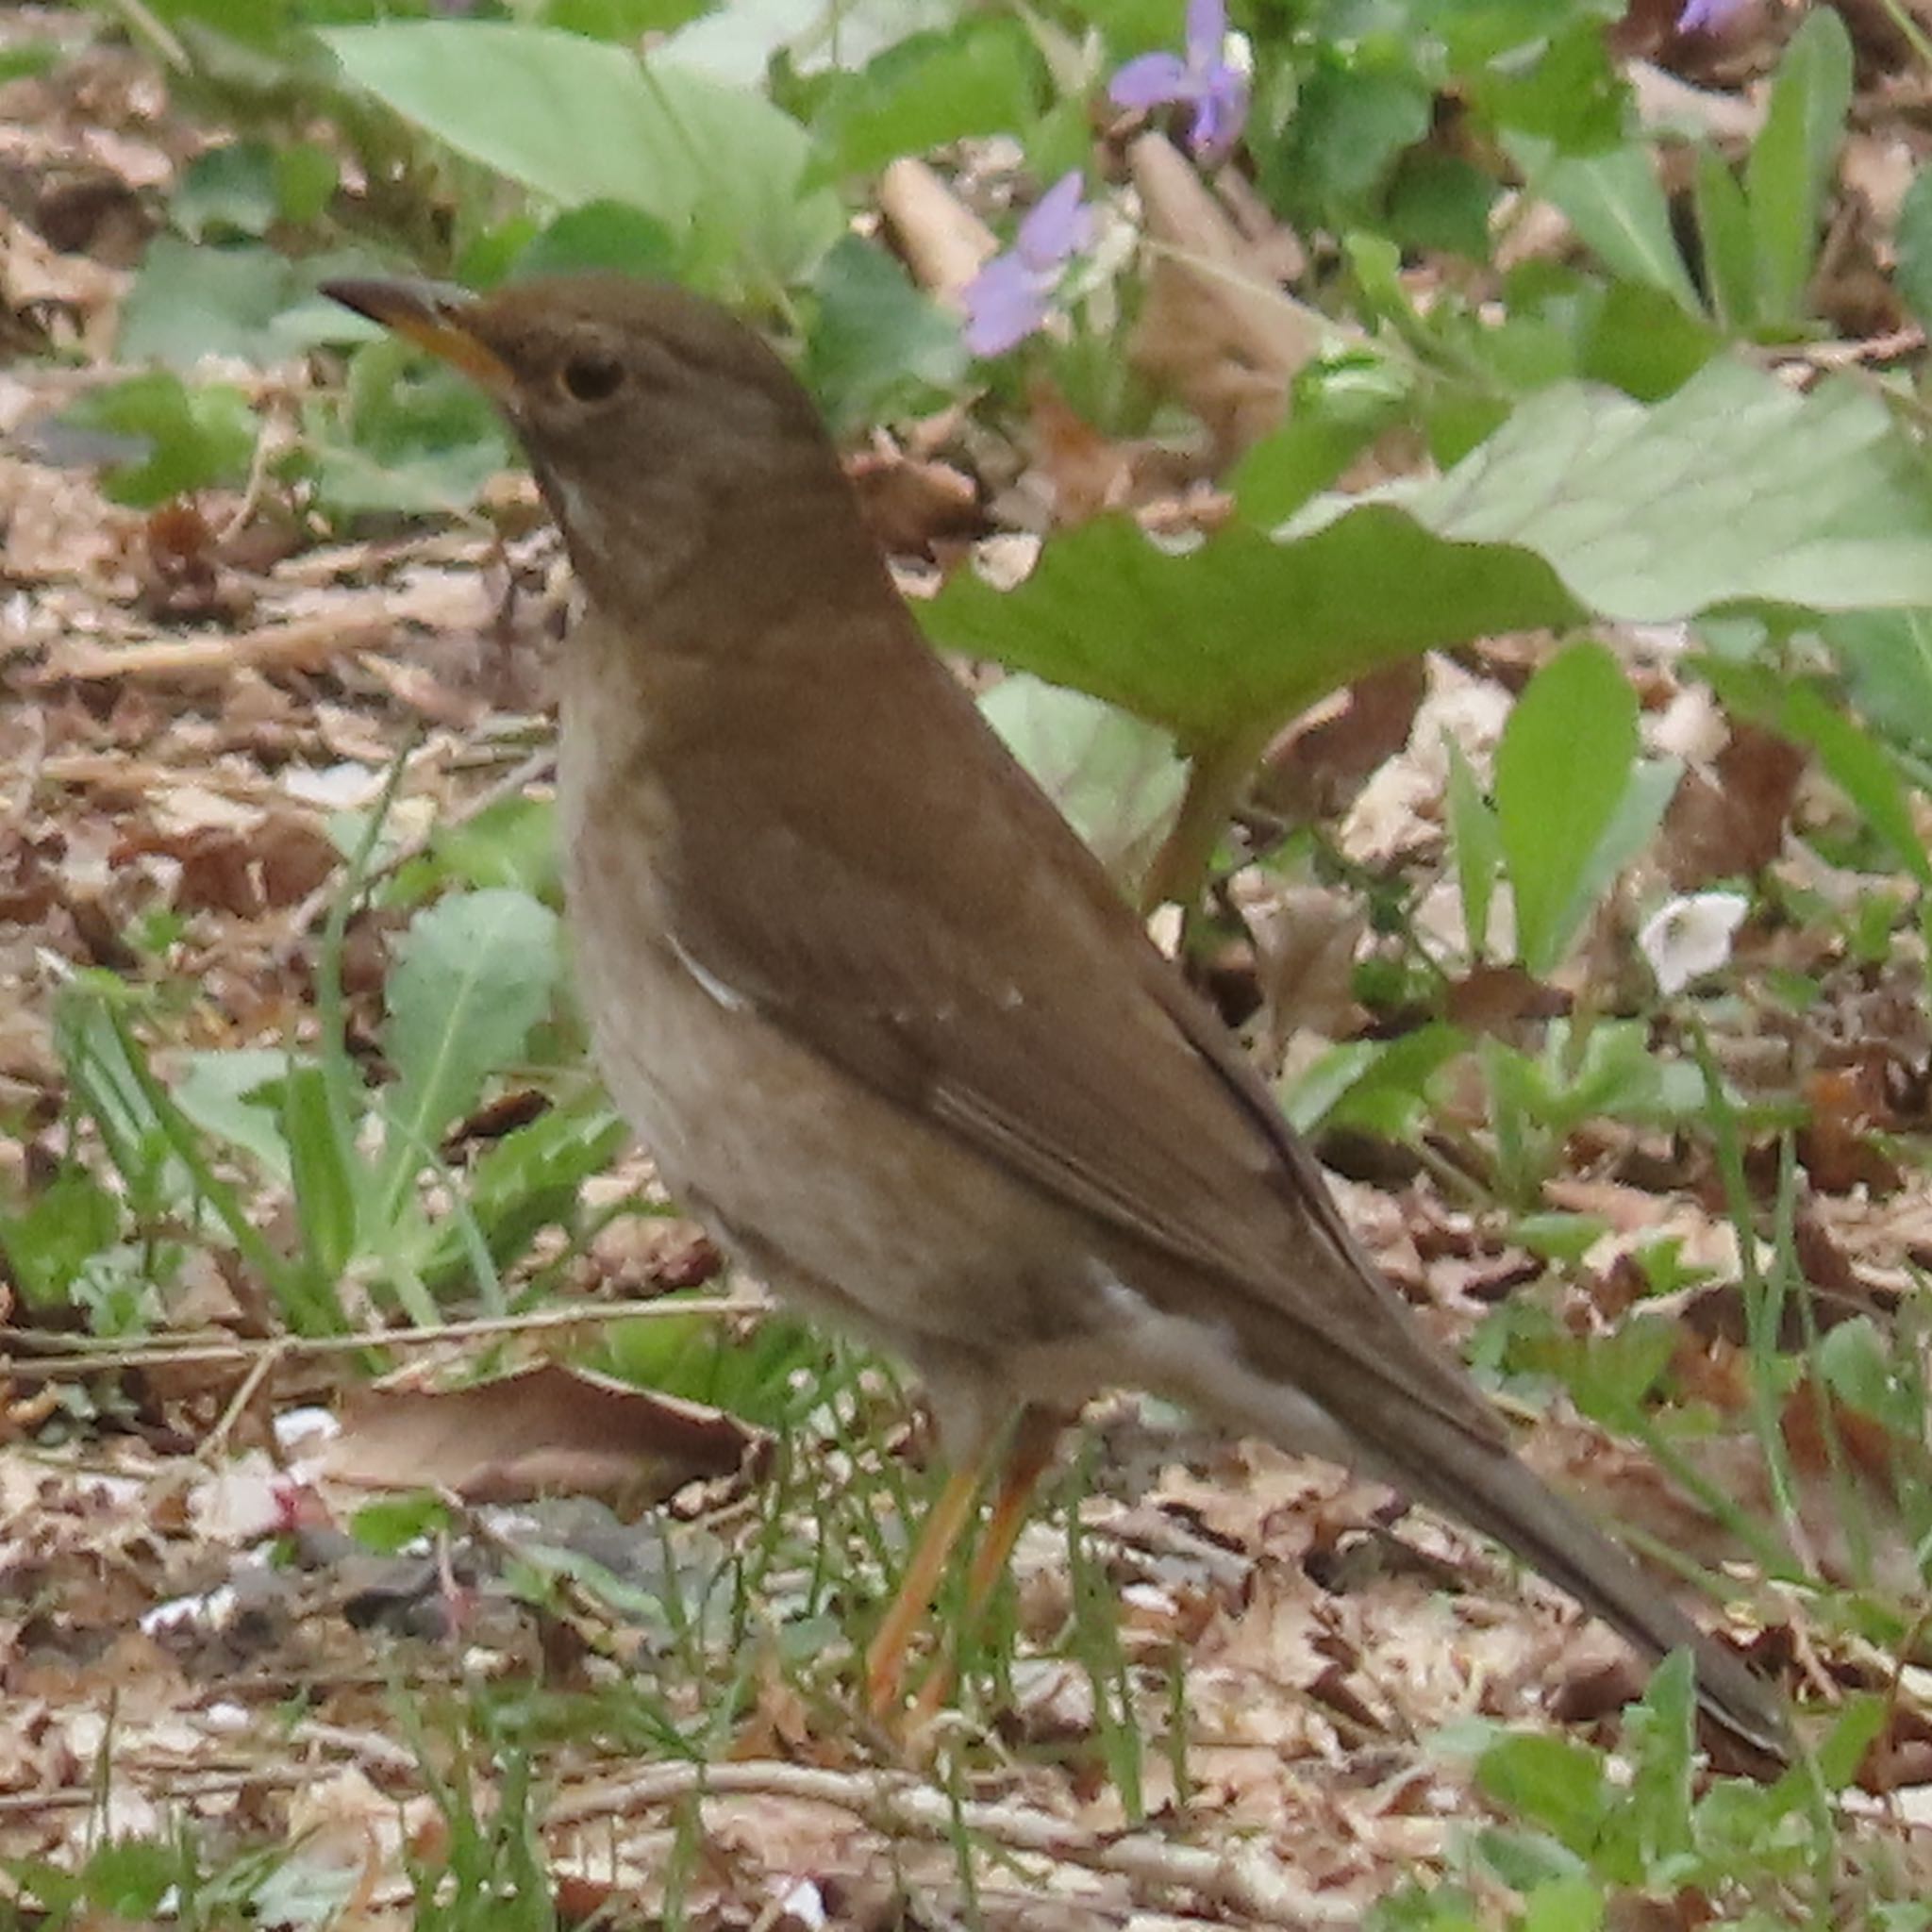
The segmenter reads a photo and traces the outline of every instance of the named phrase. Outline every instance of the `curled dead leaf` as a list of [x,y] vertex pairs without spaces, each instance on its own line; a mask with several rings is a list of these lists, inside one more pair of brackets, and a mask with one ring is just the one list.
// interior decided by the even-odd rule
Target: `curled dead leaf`
[[669,1497],[689,1481],[734,1475],[764,1441],[760,1434],[729,1414],[558,1365],[546,1364],[510,1375],[452,1391],[386,1390],[368,1391],[350,1406],[325,1462],[325,1474],[339,1481],[379,1489],[441,1488],[473,1502],[524,1502],[547,1493],[600,1495],[622,1514],[637,1512]]

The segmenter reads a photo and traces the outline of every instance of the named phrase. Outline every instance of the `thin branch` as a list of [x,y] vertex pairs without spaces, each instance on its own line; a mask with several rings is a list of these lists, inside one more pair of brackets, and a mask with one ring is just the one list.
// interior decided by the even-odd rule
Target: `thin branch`
[[876,1828],[946,1841],[958,1827],[1011,1849],[1126,1879],[1139,1887],[1188,1891],[1273,1926],[1316,1928],[1359,1924],[1360,1906],[1313,1895],[1269,1854],[1250,1845],[1218,1850],[1172,1843],[1145,1832],[1106,1838],[1053,1815],[1011,1805],[970,1802],[955,1807],[944,1792],[903,1774],[842,1773],[788,1764],[752,1761],[716,1764],[671,1764],[565,1798],[551,1807],[544,1823],[549,1829],[668,1805],[686,1798],[761,1795],[819,1803],[841,1808]]

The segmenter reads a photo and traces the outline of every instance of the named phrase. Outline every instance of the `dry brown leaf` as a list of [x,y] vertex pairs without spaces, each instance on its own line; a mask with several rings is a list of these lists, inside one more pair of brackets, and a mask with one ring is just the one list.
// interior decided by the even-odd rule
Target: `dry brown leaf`
[[662,1501],[690,1481],[736,1474],[762,1438],[724,1412],[551,1363],[506,1377],[452,1391],[376,1390],[353,1400],[325,1460],[325,1474],[342,1482],[381,1489],[441,1488],[475,1502],[525,1501],[545,1493],[599,1495],[622,1510],[638,1510]]
[[1280,283],[1294,266],[1292,240],[1284,231],[1275,241],[1276,260],[1239,232],[1192,163],[1160,135],[1145,134],[1134,142],[1127,158],[1142,205],[1151,260],[1142,314],[1129,346],[1130,361],[1157,387],[1185,403],[1210,431],[1220,462],[1229,461],[1278,425],[1285,412],[1289,385],[1337,326],[1284,292]]

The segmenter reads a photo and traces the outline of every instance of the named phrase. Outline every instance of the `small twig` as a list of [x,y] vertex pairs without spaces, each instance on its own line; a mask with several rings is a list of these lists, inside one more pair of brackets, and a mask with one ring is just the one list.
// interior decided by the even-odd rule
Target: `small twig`
[[[364,891],[424,856],[439,837],[472,821],[507,798],[513,797],[552,774],[556,760],[555,746],[547,746],[529,756],[451,811],[441,814],[421,831],[402,841],[363,873],[361,884]],[[300,900],[290,915],[286,941],[291,943],[307,936],[326,912],[341,886],[331,877]]]
[[[549,1310],[408,1328],[366,1330],[345,1335],[133,1345],[97,1343],[89,1338],[58,1337],[14,1327],[0,1327],[0,1374],[16,1378],[40,1378],[93,1374],[108,1370],[214,1364],[323,1356],[374,1349],[408,1347],[625,1320],[762,1313],[768,1305],[746,1296],[735,1295]],[[44,1353],[15,1357],[3,1352],[23,1345]]]
[[1360,1907],[1314,1896],[1268,1854],[1246,1846],[1221,1851],[1174,1844],[1145,1833],[1101,1838],[1066,1820],[1015,1806],[971,1802],[955,1807],[943,1791],[901,1774],[840,1773],[790,1764],[755,1762],[661,1765],[637,1775],[563,1799],[547,1813],[546,1827],[558,1827],[670,1804],[688,1797],[770,1796],[829,1805],[858,1816],[875,1828],[949,1840],[958,1827],[1007,1846],[1160,1890],[1190,1891],[1272,1925],[1292,1927],[1351,1926],[1359,1924]]
[[225,1455],[228,1439],[241,1416],[244,1413],[275,1367],[287,1357],[286,1338],[275,1338],[260,1354],[248,1370],[219,1421],[196,1452],[197,1459],[212,1467]]
[[247,669],[289,668],[320,664],[378,647],[395,636],[396,618],[380,612],[359,617],[339,615],[300,619],[237,634],[158,640],[111,647],[87,642],[71,643],[46,666],[42,681],[202,677]]

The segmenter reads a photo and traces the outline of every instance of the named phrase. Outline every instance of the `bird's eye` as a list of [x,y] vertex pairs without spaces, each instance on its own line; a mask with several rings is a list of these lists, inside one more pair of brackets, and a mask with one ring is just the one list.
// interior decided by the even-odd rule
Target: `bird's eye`
[[625,372],[622,363],[614,357],[600,353],[587,352],[572,358],[563,366],[560,377],[562,387],[571,398],[580,403],[592,404],[609,399],[624,383]]

